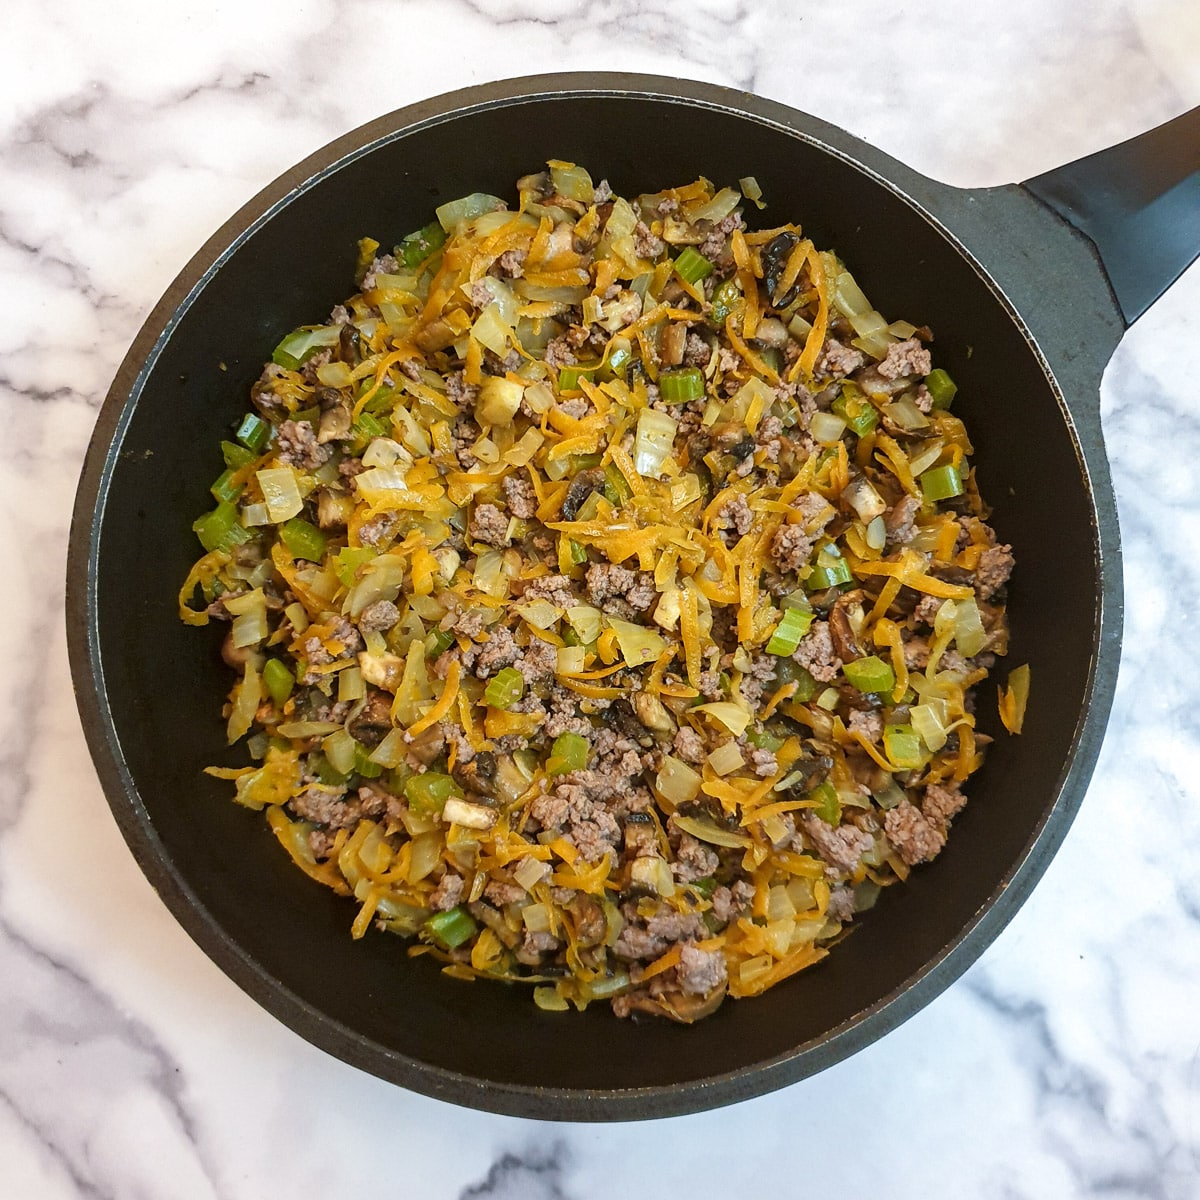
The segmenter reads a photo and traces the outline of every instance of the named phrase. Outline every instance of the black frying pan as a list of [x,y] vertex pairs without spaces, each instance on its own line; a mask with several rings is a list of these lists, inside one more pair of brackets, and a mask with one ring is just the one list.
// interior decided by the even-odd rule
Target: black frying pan
[[[192,937],[247,992],[300,1034],[346,1061],[418,1091],[475,1107],[542,1118],[625,1119],[690,1112],[765,1092],[825,1068],[895,1027],[954,980],[1005,926],[1044,869],[1078,808],[1099,749],[1116,675],[1122,626],[1118,527],[1097,409],[1100,374],[1123,331],[1200,251],[1200,115],[1196,111],[1136,141],[1020,186],[963,192],[929,181],[837,129],[768,100],[705,85],[638,76],[560,75],[486,85],[400,110],[338,140],[277,180],[227,223],[189,264],[154,310],[124,361],[102,410],[78,492],[70,548],[67,625],[76,690],[91,751],[116,819],[145,873]],[[384,935],[351,941],[352,905],[306,879],[283,855],[261,818],[230,803],[228,785],[201,775],[204,765],[241,762],[242,751],[225,748],[219,709],[230,682],[211,637],[178,623],[174,595],[197,550],[188,526],[206,506],[218,441],[245,407],[248,389],[281,333],[321,315],[350,291],[355,239],[368,233],[387,246],[428,219],[434,205],[475,189],[511,195],[513,181],[551,157],[575,159],[628,195],[705,175],[721,184],[754,174],[769,201],[764,223],[799,218],[817,244],[838,250],[881,311],[933,327],[937,362],[954,376],[999,536],[1016,547],[1010,663],[1032,663],[1033,692],[1023,737],[998,736],[945,854],[885,897],[826,962],[755,1000],[730,1003],[697,1027],[617,1020],[598,1005],[583,1014],[541,1014],[523,989],[452,981]],[[981,728],[998,734],[994,697],[984,696]]]

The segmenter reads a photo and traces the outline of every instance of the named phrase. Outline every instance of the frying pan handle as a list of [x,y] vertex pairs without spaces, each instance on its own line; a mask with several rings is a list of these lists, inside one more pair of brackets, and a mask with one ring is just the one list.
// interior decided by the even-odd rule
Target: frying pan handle
[[1200,256],[1200,108],[1195,108],[1167,123],[1130,140],[1028,180],[1022,185],[1093,242],[1128,327]]

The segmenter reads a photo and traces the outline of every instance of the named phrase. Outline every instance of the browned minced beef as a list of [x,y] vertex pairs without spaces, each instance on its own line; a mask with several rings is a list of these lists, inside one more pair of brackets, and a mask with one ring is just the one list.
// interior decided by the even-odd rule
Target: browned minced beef
[[400,522],[396,513],[381,512],[363,523],[359,528],[358,534],[360,542],[366,546],[375,547],[390,538]]
[[389,253],[375,257],[363,278],[361,285],[363,292],[375,288],[377,274],[395,274],[398,270],[398,263],[395,257]]
[[537,508],[537,497],[532,484],[528,478],[520,475],[511,474],[504,477],[502,484],[508,508],[512,516],[522,519],[529,519],[535,516]]
[[583,737],[591,737],[593,730],[591,721],[581,714],[575,693],[559,684],[552,684],[546,702],[550,713],[543,728],[548,738],[556,738],[561,733],[576,733]]
[[614,852],[621,839],[621,827],[604,804],[593,799],[585,785],[573,783],[560,783],[551,791],[535,798],[531,806],[531,814],[545,829],[562,830],[564,834],[576,847],[585,861],[595,862],[606,852]]
[[683,360],[684,365],[703,367],[707,365],[711,357],[712,350],[709,344],[700,334],[689,331],[686,339]]
[[553,645],[538,638],[533,638],[522,657],[515,664],[528,686],[554,676],[557,664],[557,650]]
[[745,227],[740,211],[734,210],[713,225],[698,248],[700,254],[711,261],[718,260],[725,248],[725,243],[730,234],[736,230]]
[[770,553],[780,571],[795,571],[807,564],[815,540],[834,515],[832,508],[820,495],[814,493],[803,496],[794,503],[793,509],[800,517],[799,523],[781,525],[771,542]]
[[924,595],[915,607],[913,614],[916,620],[932,627],[943,602],[941,598],[929,595]]
[[547,931],[526,931],[521,945],[514,954],[517,960],[525,965],[532,966],[540,965],[547,956],[561,949],[561,942]]
[[400,822],[407,808],[406,801],[382,788],[371,785],[362,785],[358,791],[358,800],[362,808],[362,815],[376,820],[386,817],[389,821]]
[[842,922],[847,922],[853,919],[855,902],[853,889],[844,885],[831,888],[826,913],[829,918]]
[[622,910],[626,923],[613,948],[615,956],[628,960],[651,960],[658,957],[677,942],[700,940],[708,931],[697,913],[681,913],[665,905],[661,906],[647,920],[641,917],[635,904],[626,903]]
[[808,632],[801,640],[792,658],[803,666],[820,682],[831,682],[836,678],[842,662],[835,652],[829,622],[820,620],[814,620]]
[[279,425],[276,432],[278,456],[281,462],[305,470],[313,470],[320,466],[331,456],[332,447],[318,443],[316,431],[310,423],[287,420]]
[[523,266],[528,252],[518,249],[512,249],[501,254],[495,262],[500,275],[510,278],[520,278],[523,274]]
[[289,801],[289,806],[298,817],[333,830],[354,827],[362,817],[362,807],[358,799],[340,790],[313,785],[302,791]]
[[[452,403],[461,408],[465,408],[473,406],[478,394],[478,387],[466,383],[463,371],[451,372],[446,378],[447,397]],[[472,429],[469,433],[468,444],[473,443],[478,434],[478,430]],[[468,430],[461,430],[465,435]],[[456,429],[456,434],[460,431]]]
[[718,921],[725,923],[742,915],[750,909],[754,894],[754,885],[744,880],[739,880],[729,887],[723,885],[716,888],[711,897],[712,911]]
[[831,335],[825,342],[815,364],[815,373],[820,376],[844,377],[863,367],[866,362],[866,357],[861,351],[844,345]]
[[475,671],[479,678],[486,679],[503,668],[513,666],[522,656],[521,649],[517,646],[509,629],[503,625],[497,625],[492,628],[489,638],[480,651],[475,663]]
[[697,682],[699,690],[704,697],[709,700],[716,700],[723,697],[723,690],[719,673],[715,670],[708,669],[701,672]]
[[847,728],[852,732],[862,733],[867,740],[873,742],[878,742],[882,735],[884,724],[883,718],[878,712],[855,710],[850,715]]
[[676,879],[683,883],[687,883],[712,876],[719,867],[719,856],[708,846],[691,835],[686,833],[681,835],[673,870]]
[[689,995],[704,995],[726,982],[727,972],[725,957],[719,949],[705,950],[686,943],[682,948],[678,970],[678,980],[682,991]]
[[636,223],[633,236],[635,252],[642,258],[652,259],[656,258],[664,252],[666,245],[663,239],[653,234],[651,230],[644,222],[640,220]]
[[769,750],[750,746],[746,749],[746,760],[754,773],[760,778],[766,778],[776,773],[778,764],[775,754]]
[[1015,562],[1010,545],[1001,545],[988,548],[981,553],[976,572],[976,584],[979,598],[988,600],[1008,581]]
[[811,812],[800,814],[799,823],[805,836],[823,860],[837,872],[852,872],[863,855],[875,845],[871,835],[851,825],[833,827]]
[[910,339],[892,344],[876,368],[882,378],[888,380],[917,375],[926,376],[930,371],[932,366],[930,353],[917,338]]
[[559,608],[565,609],[576,606],[579,602],[573,591],[571,578],[561,574],[554,574],[535,579],[526,584],[522,598],[527,601],[538,600],[545,600]]
[[652,575],[647,572],[635,572],[615,564],[597,563],[589,567],[586,577],[586,586],[589,597],[593,604],[610,613],[619,611],[613,601],[623,601],[634,612],[643,612],[653,605],[657,596]]
[[911,866],[934,858],[945,845],[945,834],[938,828],[917,808],[905,799],[884,814],[884,826],[887,837],[905,863]]
[[704,760],[706,753],[704,740],[695,730],[687,726],[682,726],[676,734],[673,743],[673,748],[676,754],[683,760],[690,763],[699,763]]
[[494,880],[485,887],[483,895],[485,899],[500,908],[510,904],[519,903],[526,899],[527,893],[519,884],[505,880]]
[[476,609],[468,609],[450,613],[442,620],[439,627],[472,639],[477,638],[484,628],[486,623],[483,613]]
[[935,825],[945,826],[966,804],[966,798],[957,785],[930,784],[926,789],[921,804],[921,809],[924,816]]
[[462,877],[447,870],[429,898],[429,906],[438,911],[447,911],[455,907],[461,902],[464,890],[464,881]]
[[556,368],[572,365],[577,362],[577,357],[567,337],[561,336],[555,338],[548,342],[543,353],[544,361],[549,365]]
[[754,514],[743,494],[740,493],[724,504],[719,513],[720,519],[739,536],[746,535],[754,524]]
[[506,547],[509,543],[507,532],[509,517],[496,505],[484,503],[476,506],[472,515],[469,528],[469,535],[477,541],[496,547]]
[[915,517],[920,507],[920,501],[913,496],[905,495],[884,515],[887,545],[903,545],[911,541],[915,531]]
[[361,612],[358,619],[358,625],[361,631],[384,631],[393,627],[400,620],[400,611],[394,602],[385,599],[381,599],[366,606]]

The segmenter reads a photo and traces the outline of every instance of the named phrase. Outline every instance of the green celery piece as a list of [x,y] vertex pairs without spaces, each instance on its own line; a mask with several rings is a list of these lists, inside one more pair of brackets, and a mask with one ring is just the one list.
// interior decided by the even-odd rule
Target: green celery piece
[[694,284],[707,277],[714,270],[714,264],[692,247],[688,245],[674,261],[675,272],[687,283]]
[[952,498],[961,495],[963,491],[962,480],[958,471],[953,464],[946,464],[923,472],[918,480],[924,496],[927,500],[938,501]]
[[632,490],[621,471],[611,462],[605,468],[605,478],[604,493],[606,498],[616,507],[622,507],[632,496]]
[[557,736],[551,748],[551,755],[546,761],[546,773],[552,776],[566,774],[586,768],[591,744],[581,735],[567,732]]
[[426,655],[430,658],[436,658],[454,644],[455,640],[454,634],[447,630],[433,630],[428,637],[426,645]]
[[339,338],[339,330],[330,326],[313,329],[301,328],[294,330],[283,338],[273,351],[272,362],[291,370],[297,370],[310,358],[322,348],[334,346]]
[[758,748],[775,752],[782,748],[785,739],[776,736],[765,730],[749,728],[745,735],[748,742]]
[[237,499],[244,487],[244,483],[234,484],[233,479],[235,472],[233,468],[227,468],[217,479],[210,488],[210,492],[218,501],[231,502]]
[[286,548],[295,557],[319,563],[323,560],[327,540],[327,536],[309,522],[296,516],[279,526],[279,535]]
[[233,503],[222,501],[210,512],[203,515],[194,522],[192,527],[206,551],[227,550],[234,546],[250,540],[254,535],[241,525],[237,508]]
[[731,313],[744,302],[743,295],[735,279],[729,279],[718,286],[714,292],[709,309],[709,318],[712,323],[718,326],[723,326]]
[[832,826],[836,826],[840,820],[841,812],[841,806],[837,791],[833,784],[827,781],[818,785],[808,793],[807,799],[818,802],[812,810],[822,821]]
[[767,652],[780,657],[789,656],[795,652],[801,640],[809,630],[813,617],[812,611],[796,607],[788,607],[767,644]]
[[280,660],[276,658],[269,658],[264,665],[262,673],[262,679],[273,702],[277,708],[281,708],[290,696],[295,684],[295,679],[288,667]]
[[843,392],[832,402],[832,411],[845,420],[849,428],[858,436],[864,436],[876,427],[879,421],[879,413],[866,397],[857,396],[849,397]]
[[698,367],[685,367],[663,371],[659,377],[660,396],[663,401],[669,403],[686,403],[705,397],[705,384],[703,374]]
[[405,237],[394,249],[396,259],[407,268],[416,268],[445,244],[446,234],[439,222],[435,221]]
[[884,726],[883,737],[884,747],[889,759],[897,766],[906,769],[915,769],[923,765],[924,759],[920,739],[910,724],[898,723]]
[[413,810],[423,815],[440,815],[447,799],[453,796],[462,797],[463,793],[451,776],[435,772],[425,772],[411,776],[405,783],[404,792]]
[[817,561],[804,585],[811,591],[822,591],[834,586],[839,586],[852,582],[853,576],[849,565],[836,547],[830,543],[819,552]]
[[949,410],[957,391],[957,386],[949,375],[944,369],[936,368],[926,376],[925,385],[932,398],[934,409]]
[[466,942],[478,932],[478,925],[464,907],[459,906],[447,911],[434,914],[425,923],[425,929],[429,935],[446,949],[454,949]]
[[269,439],[271,432],[270,424],[254,413],[247,413],[243,418],[235,435],[238,441],[257,454],[261,452]]
[[384,769],[382,765],[372,761],[369,757],[370,751],[359,743],[355,745],[355,762],[354,769],[357,774],[366,779],[378,778],[382,773]]
[[503,710],[507,710],[524,696],[525,684],[524,677],[516,668],[506,667],[499,671],[488,683],[483,694],[484,702],[492,707]]
[[865,693],[879,693],[890,692],[895,686],[895,676],[892,667],[877,656],[872,655],[847,662],[843,667],[843,671],[848,681],[859,691]]
[[348,588],[354,585],[359,567],[376,556],[377,552],[369,547],[342,547],[334,557],[334,568],[339,581]]
[[253,462],[257,457],[256,453],[252,450],[232,442],[224,440],[220,443],[224,461],[227,468],[231,470],[236,470]]
[[601,363],[567,365],[559,368],[557,385],[558,391],[562,393],[580,390],[579,380],[585,377],[589,379],[600,369]]
[[328,761],[323,754],[309,754],[309,768],[321,784],[330,787],[337,787],[345,784],[349,777],[337,771]]
[[353,423],[352,427],[367,443],[374,438],[388,436],[390,432],[388,427],[369,411],[363,411]]

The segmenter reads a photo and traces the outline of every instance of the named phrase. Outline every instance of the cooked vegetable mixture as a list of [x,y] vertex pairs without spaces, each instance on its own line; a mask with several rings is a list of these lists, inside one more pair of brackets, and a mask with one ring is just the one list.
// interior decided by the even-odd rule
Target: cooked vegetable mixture
[[[259,810],[302,871],[359,904],[351,935],[376,927],[405,935],[454,975],[527,982],[543,1010],[608,999],[619,1016],[642,1011],[691,1022],[815,963],[882,889],[941,852],[987,738],[975,730],[973,691],[1006,648],[1004,590],[1014,559],[987,524],[950,375],[932,365],[929,330],[879,315],[834,253],[817,249],[794,223],[750,232],[742,214],[762,199],[753,178],[717,191],[705,180],[626,200],[574,164],[554,162],[518,182],[519,206],[477,193],[438,208],[435,220],[383,255],[373,240],[359,243],[358,291],[324,323],[287,334],[252,391],[253,408],[222,447],[226,468],[211,488],[217,505],[193,526],[205,550],[180,592],[185,622],[230,621],[222,656],[239,673],[227,709],[229,742],[246,737],[253,765],[211,772],[234,781],[237,802]],[[1004,724],[1019,732],[1029,680],[1023,667],[1000,700]]]

